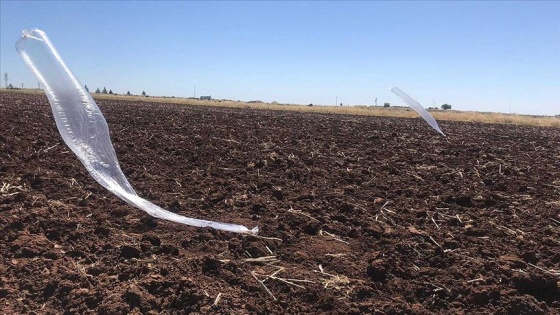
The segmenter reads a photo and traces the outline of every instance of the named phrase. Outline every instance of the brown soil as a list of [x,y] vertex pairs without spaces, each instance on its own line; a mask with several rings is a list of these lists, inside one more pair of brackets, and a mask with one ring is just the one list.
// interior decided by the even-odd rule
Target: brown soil
[[152,218],[140,210],[127,205],[98,185],[60,139],[45,96],[0,92],[0,313],[71,314],[75,313],[130,314],[189,313],[260,314],[560,314],[560,130],[552,128],[451,122],[440,123],[448,138],[441,137],[420,119],[366,117],[243,109],[234,109],[104,100],[98,102],[108,122],[121,167],[140,195],[167,209],[188,216],[260,227],[259,237],[189,227]]

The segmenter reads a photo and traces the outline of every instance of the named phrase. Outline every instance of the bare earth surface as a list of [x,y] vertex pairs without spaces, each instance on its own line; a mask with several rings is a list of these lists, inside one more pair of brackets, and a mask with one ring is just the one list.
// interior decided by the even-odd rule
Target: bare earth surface
[[259,237],[195,228],[155,219],[119,200],[94,181],[59,136],[46,97],[5,92],[0,94],[0,313],[71,314],[131,314],[188,313],[253,314],[560,314],[560,129],[471,123],[439,122],[448,138],[441,137],[421,120],[185,106],[103,100],[98,103],[107,119],[121,167],[140,195],[169,210],[192,217],[237,223],[260,228]]

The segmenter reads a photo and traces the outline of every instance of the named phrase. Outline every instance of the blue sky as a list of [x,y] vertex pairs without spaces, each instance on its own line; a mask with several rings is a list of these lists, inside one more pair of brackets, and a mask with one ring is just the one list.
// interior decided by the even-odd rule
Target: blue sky
[[336,99],[345,104],[373,104],[376,96],[380,105],[387,101],[398,106],[405,104],[388,90],[396,85],[427,107],[449,103],[454,109],[551,115],[560,114],[560,2],[457,2],[451,1],[429,2],[312,1],[308,2],[234,1],[199,2],[65,1],[1,1],[0,7],[0,74],[8,73],[11,84],[37,87],[37,82],[14,48],[22,29],[37,28],[44,30],[79,80],[91,89],[107,87],[117,93],[140,93],[144,89],[149,95],[192,96],[196,85],[196,94],[228,99],[274,101],[285,103],[334,105]]

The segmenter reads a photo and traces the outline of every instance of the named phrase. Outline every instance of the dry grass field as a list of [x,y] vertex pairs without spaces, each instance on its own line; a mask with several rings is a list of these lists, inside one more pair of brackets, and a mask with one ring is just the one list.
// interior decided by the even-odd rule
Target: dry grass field
[[[109,100],[124,100],[128,101],[157,102],[175,104],[227,107],[234,108],[244,108],[297,111],[333,114],[363,115],[368,116],[402,117],[411,118],[419,115],[407,107],[391,107],[387,108],[379,106],[324,106],[320,105],[314,106],[307,106],[295,104],[266,103],[262,102],[247,102],[227,100],[202,100],[189,98],[173,97],[144,96],[109,94],[92,94],[94,99]],[[560,128],[560,116],[540,116],[471,111],[443,110],[429,110],[436,120],[459,121],[507,124],[511,124]],[[33,89],[4,90],[16,93],[20,93],[43,94],[43,90]]]

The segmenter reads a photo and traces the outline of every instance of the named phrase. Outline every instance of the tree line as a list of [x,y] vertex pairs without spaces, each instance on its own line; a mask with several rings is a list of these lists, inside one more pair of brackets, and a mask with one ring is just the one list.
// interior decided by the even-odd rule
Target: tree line
[[[117,95],[119,94],[115,93],[111,90],[107,91],[106,87],[103,87],[103,90],[100,90],[100,88],[97,88],[94,93],[99,94],[113,94]],[[84,87],[87,92],[91,92],[90,91],[86,84]],[[142,91],[141,95],[143,96],[147,96],[147,95],[145,91]],[[126,95],[133,95],[135,94],[131,94],[130,91],[127,91]]]

